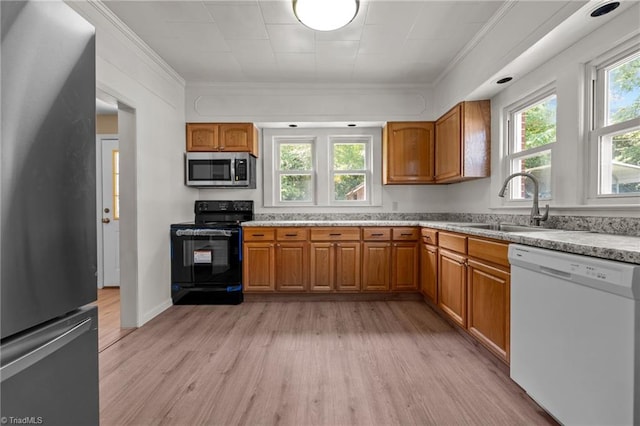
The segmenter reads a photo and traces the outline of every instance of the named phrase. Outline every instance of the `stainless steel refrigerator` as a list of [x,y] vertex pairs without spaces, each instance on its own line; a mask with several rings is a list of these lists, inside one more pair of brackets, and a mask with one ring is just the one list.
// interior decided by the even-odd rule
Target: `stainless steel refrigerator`
[[4,1],[0,2],[1,26],[1,69],[0,224],[0,288],[1,292],[0,391],[2,424],[32,424],[87,425],[98,424],[98,386],[97,309],[89,304],[96,300],[96,277],[95,78],[95,28],[62,1]]

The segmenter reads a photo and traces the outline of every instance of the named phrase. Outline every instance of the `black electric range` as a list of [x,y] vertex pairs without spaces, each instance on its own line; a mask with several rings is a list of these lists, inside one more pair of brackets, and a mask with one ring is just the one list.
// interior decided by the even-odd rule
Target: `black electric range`
[[171,236],[171,295],[174,304],[238,304],[243,301],[242,284],[242,233],[241,222],[253,220],[253,201],[241,200],[237,201],[199,200],[194,203],[195,223],[172,224],[170,228]]

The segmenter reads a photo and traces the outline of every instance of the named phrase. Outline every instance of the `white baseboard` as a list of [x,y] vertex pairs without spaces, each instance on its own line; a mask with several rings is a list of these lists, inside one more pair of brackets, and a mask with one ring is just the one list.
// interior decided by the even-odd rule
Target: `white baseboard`
[[172,300],[169,298],[141,316],[141,321],[139,327],[145,324],[167,309],[172,306]]

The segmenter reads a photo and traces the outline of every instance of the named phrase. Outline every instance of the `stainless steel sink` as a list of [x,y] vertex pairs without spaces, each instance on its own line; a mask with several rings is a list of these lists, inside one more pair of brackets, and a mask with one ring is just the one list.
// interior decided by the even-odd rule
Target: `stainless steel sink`
[[553,231],[558,231],[554,229],[543,228],[512,224],[502,223],[498,224],[490,223],[465,223],[460,226],[474,228],[491,230],[505,232],[530,232]]

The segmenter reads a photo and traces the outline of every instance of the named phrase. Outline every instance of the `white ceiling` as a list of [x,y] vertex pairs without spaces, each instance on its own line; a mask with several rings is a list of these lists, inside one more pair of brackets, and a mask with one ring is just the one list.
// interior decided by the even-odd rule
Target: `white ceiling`
[[104,3],[109,8],[188,82],[238,83],[243,82],[274,83],[305,83],[430,84],[438,80],[460,53],[473,44],[491,24],[505,1],[361,0],[359,14],[349,25],[337,31],[323,32],[311,30],[299,23],[295,17],[289,0],[183,1],[129,1],[111,0]]

